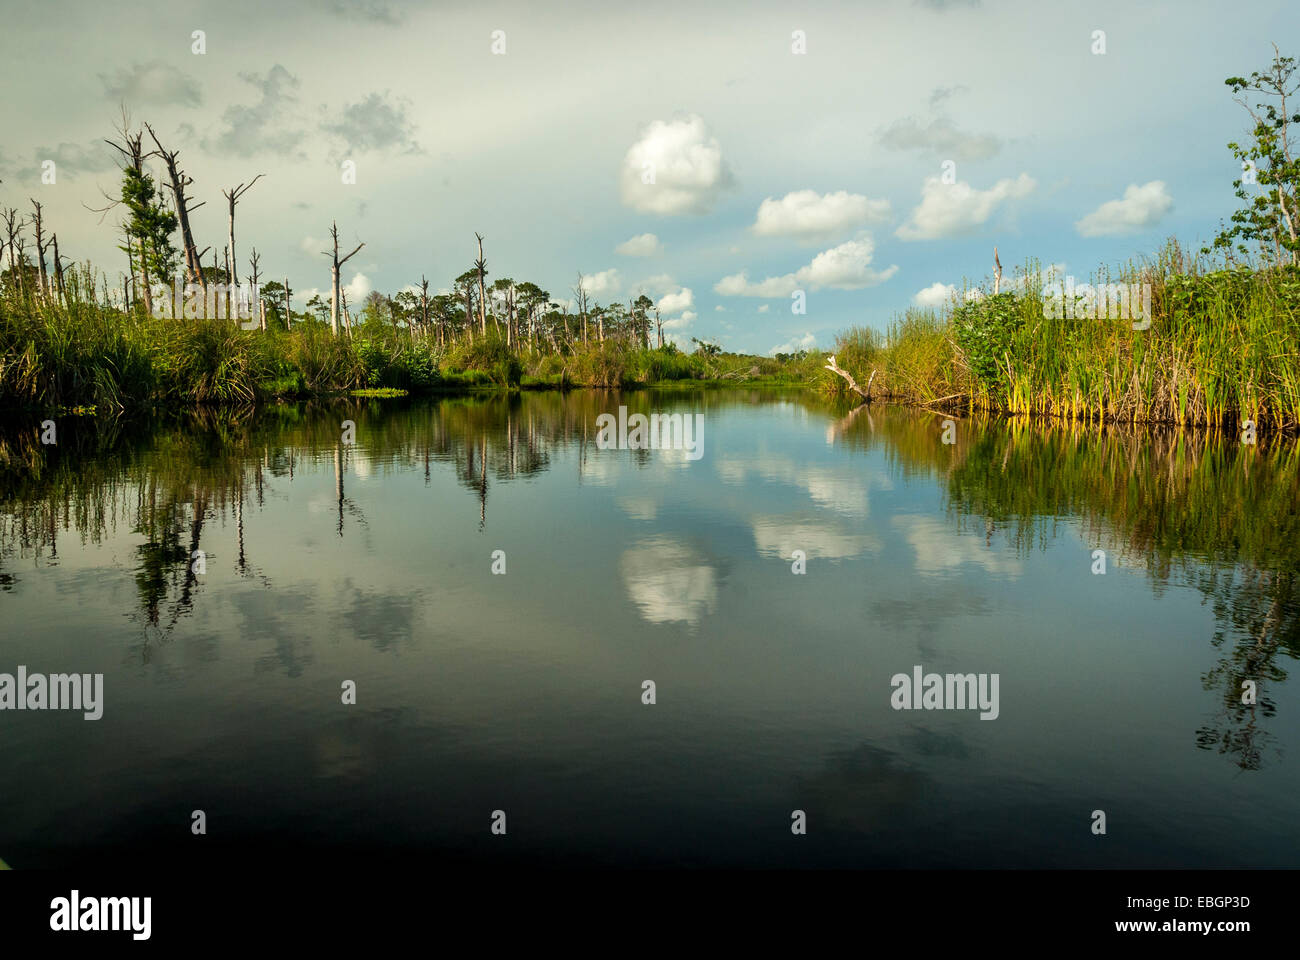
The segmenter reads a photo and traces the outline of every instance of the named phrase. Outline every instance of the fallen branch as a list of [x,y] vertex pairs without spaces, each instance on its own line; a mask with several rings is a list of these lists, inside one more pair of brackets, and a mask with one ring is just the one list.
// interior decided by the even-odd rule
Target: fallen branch
[[865,391],[858,385],[854,377],[846,371],[838,366],[834,355],[829,355],[825,368],[846,380],[850,388],[866,401],[871,402],[870,388],[877,371],[873,370]]

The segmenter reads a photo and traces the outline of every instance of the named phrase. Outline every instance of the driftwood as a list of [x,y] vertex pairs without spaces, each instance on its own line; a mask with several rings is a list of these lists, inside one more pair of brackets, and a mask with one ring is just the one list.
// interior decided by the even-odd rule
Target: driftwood
[[873,370],[865,390],[860,387],[853,376],[837,365],[834,355],[829,355],[825,368],[845,379],[849,387],[867,402],[873,401],[869,390],[877,370]]

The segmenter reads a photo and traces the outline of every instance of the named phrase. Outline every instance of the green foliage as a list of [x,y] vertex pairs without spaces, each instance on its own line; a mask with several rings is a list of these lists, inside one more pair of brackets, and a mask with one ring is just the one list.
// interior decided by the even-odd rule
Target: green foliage
[[951,320],[955,342],[964,354],[971,373],[979,383],[991,392],[995,392],[1005,380],[1004,371],[1006,360],[1012,349],[1015,336],[1024,326],[1024,307],[1015,294],[1009,292],[966,301],[952,310]]
[[1276,51],[1268,70],[1252,72],[1249,77],[1229,77],[1224,81],[1234,95],[1267,98],[1252,102],[1238,98],[1252,118],[1251,139],[1245,143],[1231,142],[1227,146],[1244,170],[1233,184],[1236,196],[1245,204],[1231,216],[1232,227],[1225,227],[1205,251],[1216,250],[1231,256],[1233,252],[1250,257],[1254,245],[1265,264],[1300,263],[1300,152],[1293,143],[1292,124],[1300,124],[1300,113],[1287,114],[1287,99],[1294,103],[1300,93],[1300,82],[1295,79],[1297,64],[1293,58],[1280,56]]

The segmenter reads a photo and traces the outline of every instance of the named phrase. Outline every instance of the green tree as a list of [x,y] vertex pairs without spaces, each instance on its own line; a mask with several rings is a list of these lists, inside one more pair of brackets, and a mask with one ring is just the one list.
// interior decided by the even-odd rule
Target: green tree
[[1300,240],[1296,239],[1300,215],[1300,170],[1292,141],[1292,124],[1300,125],[1300,112],[1292,112],[1300,82],[1296,77],[1296,60],[1282,56],[1274,45],[1275,57],[1266,72],[1254,72],[1248,77],[1229,77],[1225,81],[1252,119],[1251,140],[1243,144],[1231,141],[1227,146],[1242,166],[1242,176],[1234,182],[1235,195],[1246,204],[1231,217],[1232,226],[1224,228],[1204,253],[1215,249],[1249,255],[1251,241],[1256,244],[1266,262],[1300,264]]

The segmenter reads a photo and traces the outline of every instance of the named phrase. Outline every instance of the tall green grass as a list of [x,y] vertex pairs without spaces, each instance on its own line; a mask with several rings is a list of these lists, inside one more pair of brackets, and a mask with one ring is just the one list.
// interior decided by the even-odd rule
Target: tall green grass
[[[1186,260],[1173,242],[1150,264],[1129,264],[1115,276],[1095,275],[1088,282],[1151,285],[1151,326],[1137,331],[1132,319],[1050,316],[1043,299],[1044,270],[1031,262],[1010,285],[1010,291],[960,300],[944,311],[910,310],[867,348],[863,330],[850,330],[837,339],[838,362],[863,385],[875,370],[873,394],[908,403],[1104,422],[1157,422],[1226,428],[1250,419],[1261,429],[1295,430],[1300,424],[1300,269],[1291,266],[1260,271],[1206,267],[1204,263]],[[844,395],[843,381],[827,373],[822,381],[827,393]]]
[[604,388],[689,380],[807,382],[814,375],[808,357],[785,361],[732,354],[686,354],[672,346],[650,350],[616,339],[567,346],[561,353],[538,353],[518,344],[511,346],[496,332],[454,340],[443,348],[431,337],[381,323],[359,325],[350,335],[335,335],[321,322],[295,322],[292,329],[244,330],[231,320],[154,317],[141,310],[122,310],[95,293],[94,274],[87,268],[70,271],[66,296],[42,299],[7,288],[0,292],[0,405],[49,408],[87,406],[112,410],[157,403],[250,403],[273,398],[295,398],[387,387],[412,392],[444,389],[590,386]]

